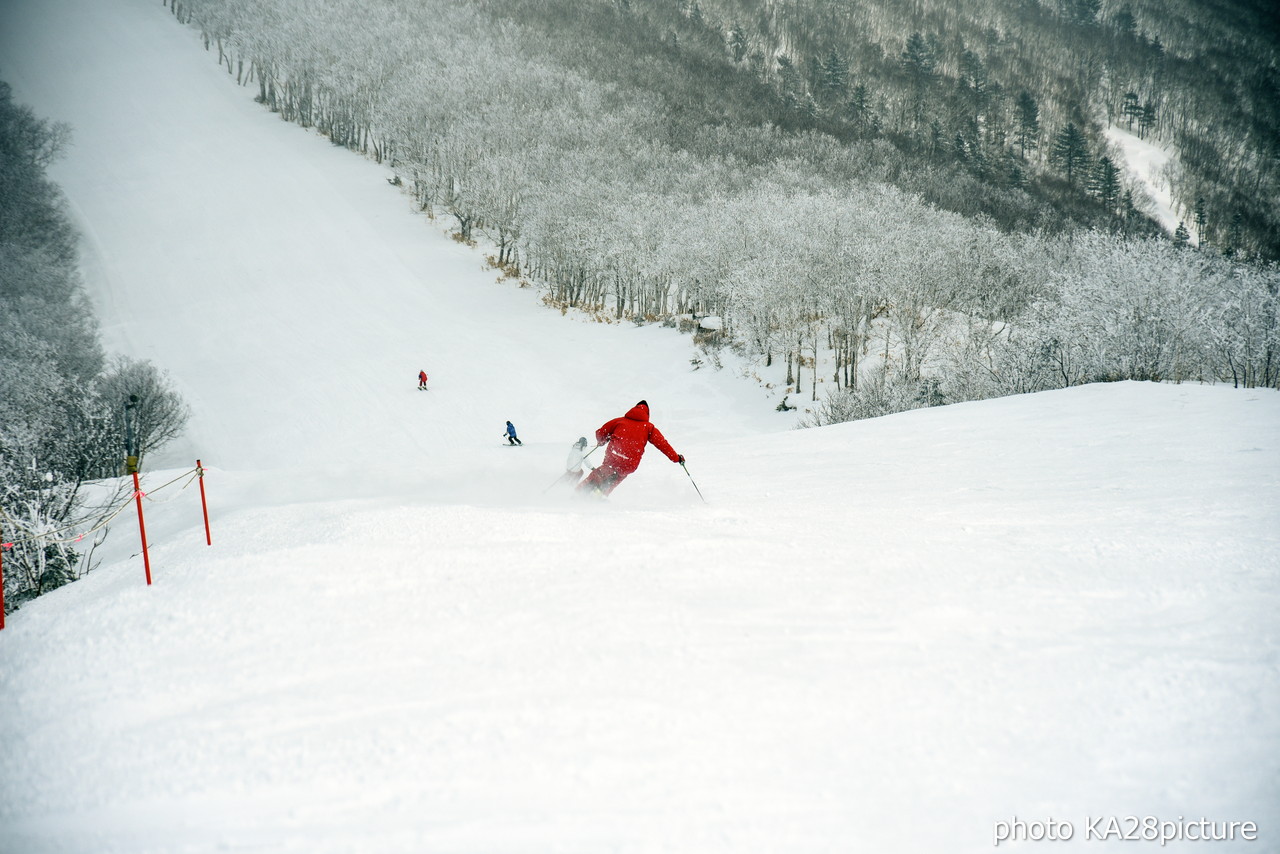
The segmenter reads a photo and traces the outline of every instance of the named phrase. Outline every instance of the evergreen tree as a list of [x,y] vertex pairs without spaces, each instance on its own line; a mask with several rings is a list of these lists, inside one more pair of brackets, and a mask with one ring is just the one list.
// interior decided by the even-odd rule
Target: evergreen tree
[[1132,190],[1126,189],[1123,194],[1121,202],[1121,216],[1127,228],[1131,226],[1140,216],[1135,204]]
[[846,90],[848,79],[848,64],[840,54],[833,48],[828,54],[821,67],[821,86],[820,91],[825,101],[837,101],[842,98]]
[[1034,97],[1025,90],[1020,92],[1016,100],[1016,107],[1018,123],[1018,139],[1021,156],[1025,159],[1027,151],[1036,149],[1039,144],[1039,136],[1040,130],[1038,105]]
[[1135,37],[1137,29],[1137,24],[1130,7],[1126,5],[1120,8],[1115,15],[1113,19],[1113,24],[1120,34],[1127,37]]
[[930,46],[919,32],[913,32],[908,39],[900,59],[911,86],[911,119],[913,128],[919,128],[923,121],[925,94],[935,76],[936,57]]
[[1055,138],[1051,154],[1053,162],[1065,171],[1069,185],[1074,183],[1075,174],[1088,160],[1088,145],[1084,136],[1074,123],[1069,123]]
[[971,50],[966,49],[961,55],[960,64],[960,87],[970,93],[973,97],[980,99],[986,95],[989,87],[989,82],[986,68],[980,57]]
[[1208,220],[1205,199],[1202,197],[1198,197],[1195,203],[1194,212],[1194,220],[1196,227],[1198,242],[1202,246],[1206,241],[1206,230]]
[[1132,129],[1134,121],[1140,118],[1142,111],[1138,93],[1131,91],[1125,93],[1121,112],[1125,119],[1129,129]]
[[944,133],[941,123],[936,119],[930,120],[929,133],[929,150],[931,154],[935,154],[941,149]]
[[910,78],[923,84],[931,82],[935,73],[936,59],[932,50],[921,33],[917,31],[912,33],[908,39],[901,55],[901,61]]
[[847,106],[847,113],[850,120],[861,129],[865,129],[870,123],[870,96],[866,85],[859,83],[852,90]]
[[1098,16],[1101,9],[1101,0],[1063,0],[1064,14],[1072,22],[1082,26],[1095,26],[1098,22]]
[[808,95],[801,73],[789,57],[784,54],[777,57],[780,93],[784,107],[788,115],[794,117],[803,111],[803,104]]
[[747,54],[749,47],[746,33],[740,25],[735,24],[730,32],[728,40],[728,46],[735,63],[740,63]]
[[1190,235],[1183,222],[1180,221],[1173,235],[1173,241],[1176,246],[1181,247],[1185,247],[1188,243]]
[[1153,103],[1147,101],[1143,105],[1138,121],[1139,121],[1140,137],[1145,138],[1148,133],[1155,127],[1157,117],[1156,109]]
[[1228,244],[1226,252],[1230,255],[1234,255],[1240,251],[1243,234],[1243,214],[1237,209],[1232,216],[1228,232],[1227,240]]
[[1110,214],[1115,215],[1121,191],[1121,185],[1119,177],[1119,171],[1109,157],[1104,156],[1097,162],[1090,181],[1090,189]]

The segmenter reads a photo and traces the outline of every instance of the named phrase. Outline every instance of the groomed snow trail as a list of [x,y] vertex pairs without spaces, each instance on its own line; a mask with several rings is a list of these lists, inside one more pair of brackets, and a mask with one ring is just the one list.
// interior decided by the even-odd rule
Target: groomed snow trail
[[[186,466],[197,456],[213,467],[240,470],[366,471],[447,470],[458,481],[457,460],[487,471],[506,421],[513,420],[540,466],[559,467],[570,443],[645,397],[675,442],[787,429],[795,422],[766,406],[759,386],[691,370],[691,340],[673,330],[575,322],[543,307],[534,291],[499,282],[479,252],[441,237],[443,225],[414,214],[411,200],[384,181],[391,172],[272,115],[253,101],[254,87],[237,87],[190,29],[179,26],[162,6],[142,0],[51,0],[6,9],[1,72],[42,116],[74,125],[75,147],[54,169],[86,234],[85,269],[109,347],[148,359],[169,372],[195,411],[189,435],[149,467]],[[415,390],[420,368],[432,375],[430,393]],[[339,476],[329,494],[344,494]]]
[[[0,7],[0,73],[39,114],[75,125],[76,149],[56,170],[89,240],[85,276],[112,346],[165,367],[193,405],[192,433],[155,467],[209,463],[215,546],[206,548],[193,487],[148,507],[155,585],[146,587],[133,529],[117,525],[101,569],[11,615],[0,646],[0,852],[51,852],[605,852],[990,852],[997,821],[1071,821],[1073,840],[1008,848],[1106,852],[1136,844],[1086,840],[1086,821],[1103,816],[1257,822],[1259,842],[1141,844],[1167,852],[1268,851],[1280,842],[1280,396],[1271,391],[1126,383],[954,406],[798,433],[734,372],[691,371],[689,340],[665,329],[596,326],[558,315],[482,268],[478,254],[445,239],[384,182],[384,171],[262,111],[157,1],[48,0]],[[653,453],[608,504],[584,503],[551,489],[570,442],[644,397],[709,499],[702,504],[681,469]],[[499,444],[505,419],[520,426],[526,448]],[[430,393],[413,388],[420,367],[433,374]]]

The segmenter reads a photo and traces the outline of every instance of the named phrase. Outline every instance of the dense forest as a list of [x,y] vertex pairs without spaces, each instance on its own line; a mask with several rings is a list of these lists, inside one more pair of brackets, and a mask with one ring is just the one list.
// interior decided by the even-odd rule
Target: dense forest
[[[96,323],[82,290],[78,270],[78,235],[65,212],[61,194],[44,172],[68,142],[69,127],[39,119],[28,107],[13,103],[10,86],[0,81],[0,539],[7,547],[3,556],[5,609],[11,611],[27,600],[69,582],[90,569],[92,549],[105,535],[106,508],[118,504],[119,489],[111,496],[111,478],[123,473],[126,404],[130,404],[131,425],[137,430],[138,450],[145,455],[179,433],[186,419],[185,408],[162,374],[149,363],[106,356],[99,342]],[[85,502],[83,486],[104,479],[105,502]]]
[[[734,0],[475,0],[462,4],[430,0],[166,0],[179,20],[197,26],[229,75],[277,114],[386,164],[422,210],[452,218],[460,241],[487,240],[497,268],[543,288],[548,305],[592,311],[602,320],[675,323],[692,318],[710,358],[724,345],[786,362],[788,391],[813,400],[818,423],[910,407],[1109,379],[1197,380],[1278,386],[1276,189],[1280,186],[1274,26],[1262,4],[1240,0],[1209,11],[1131,3],[1110,10],[1095,0],[992,0],[955,9],[918,0],[746,2]],[[1193,216],[1169,236],[1148,215],[1152,204],[1103,140],[1111,121],[1179,153],[1169,177],[1175,200]]]
[[[612,25],[593,20],[567,5],[493,1],[512,20],[538,19],[546,37],[577,31],[567,42],[607,42],[612,56],[632,54],[627,45],[683,42],[682,54],[700,53],[704,69],[727,80],[746,70],[774,99],[750,99],[762,109],[754,118],[783,126],[818,128],[841,139],[880,138],[890,142],[912,172],[966,174],[990,188],[1022,187],[1065,217],[1115,228],[1114,217],[1132,214],[1103,132],[1113,124],[1178,152],[1177,165],[1168,177],[1181,215],[1200,243],[1274,260],[1280,248],[1280,17],[1268,0],[1211,3],[1080,0],[994,0],[944,4],[908,0],[760,2],[756,0],[710,0],[675,3],[620,0]],[[1000,203],[961,200],[924,182],[892,179],[957,212],[983,211],[1004,225],[1019,223]],[[614,63],[615,74],[630,75],[628,63]],[[1051,215],[1041,223],[1063,223]]]
[[[522,0],[474,0],[458,13],[383,0],[362,17],[354,5],[297,1],[257,5],[224,0],[175,0],[175,13],[200,25],[242,76],[257,74],[264,98],[287,114],[296,99],[300,121],[325,126],[325,112],[352,134],[376,131],[370,109],[410,66],[427,59],[424,29],[488,28],[475,47],[519,51],[519,58],[473,55],[467,64],[478,70],[527,63],[546,70],[560,69],[605,91],[609,105],[642,102],[660,119],[660,141],[690,151],[707,144],[706,129],[778,128],[793,132],[816,131],[845,143],[873,139],[886,145],[853,147],[868,173],[953,212],[983,215],[1009,230],[1089,225],[1140,233],[1142,200],[1129,193],[1103,130],[1110,124],[1138,134],[1178,153],[1167,178],[1191,237],[1218,250],[1275,260],[1280,243],[1280,71],[1277,67],[1278,19],[1267,0],[1239,0],[1217,4],[1126,2],[1104,6],[1101,0],[994,0],[962,4],[934,4],[912,0],[760,2],[756,0],[617,0],[578,3]],[[331,102],[335,74],[353,84],[343,107]],[[326,29],[345,19],[356,32],[333,33],[337,41],[321,44]],[[363,56],[374,62],[368,69],[342,69]]]

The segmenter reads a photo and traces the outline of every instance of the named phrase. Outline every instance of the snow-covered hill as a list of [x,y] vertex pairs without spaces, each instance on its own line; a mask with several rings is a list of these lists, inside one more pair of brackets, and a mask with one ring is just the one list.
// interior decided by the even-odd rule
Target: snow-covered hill
[[[133,529],[117,524],[101,570],[18,611],[0,636],[0,852],[314,852],[962,852],[991,850],[999,822],[1072,822],[1070,849],[1115,848],[1086,838],[1089,819],[1127,816],[1257,823],[1257,843],[1173,842],[1162,851],[1265,850],[1280,843],[1280,396],[1276,392],[1125,383],[968,404],[800,433],[735,371],[692,370],[690,341],[668,329],[592,325],[542,308],[535,293],[508,285],[406,204],[376,167],[260,110],[157,2],[49,0],[0,7],[0,73],[41,115],[75,124],[76,149],[56,170],[87,236],[86,276],[111,346],[164,366],[194,407],[191,433],[146,475],[156,485],[201,456],[210,468],[214,547],[205,547],[194,489],[160,494],[147,510],[155,585],[146,587]],[[708,499],[704,505],[684,472],[654,452],[608,504],[583,503],[552,487],[569,443],[644,397]],[[506,419],[521,428],[524,449],[498,442]],[[429,393],[413,388],[421,367],[433,374]]]

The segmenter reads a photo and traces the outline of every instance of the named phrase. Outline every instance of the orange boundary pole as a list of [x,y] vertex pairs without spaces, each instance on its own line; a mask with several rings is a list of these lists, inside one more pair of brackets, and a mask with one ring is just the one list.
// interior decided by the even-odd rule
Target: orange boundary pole
[[132,472],[139,523],[143,557],[147,584],[151,586],[152,580],[143,512],[142,503],[142,493],[140,487],[138,474],[136,470]]
[[206,534],[206,541],[207,545],[211,546],[211,534],[208,514],[206,494],[204,480],[204,472],[201,460],[197,459],[196,466],[199,482],[202,505],[203,516]]

